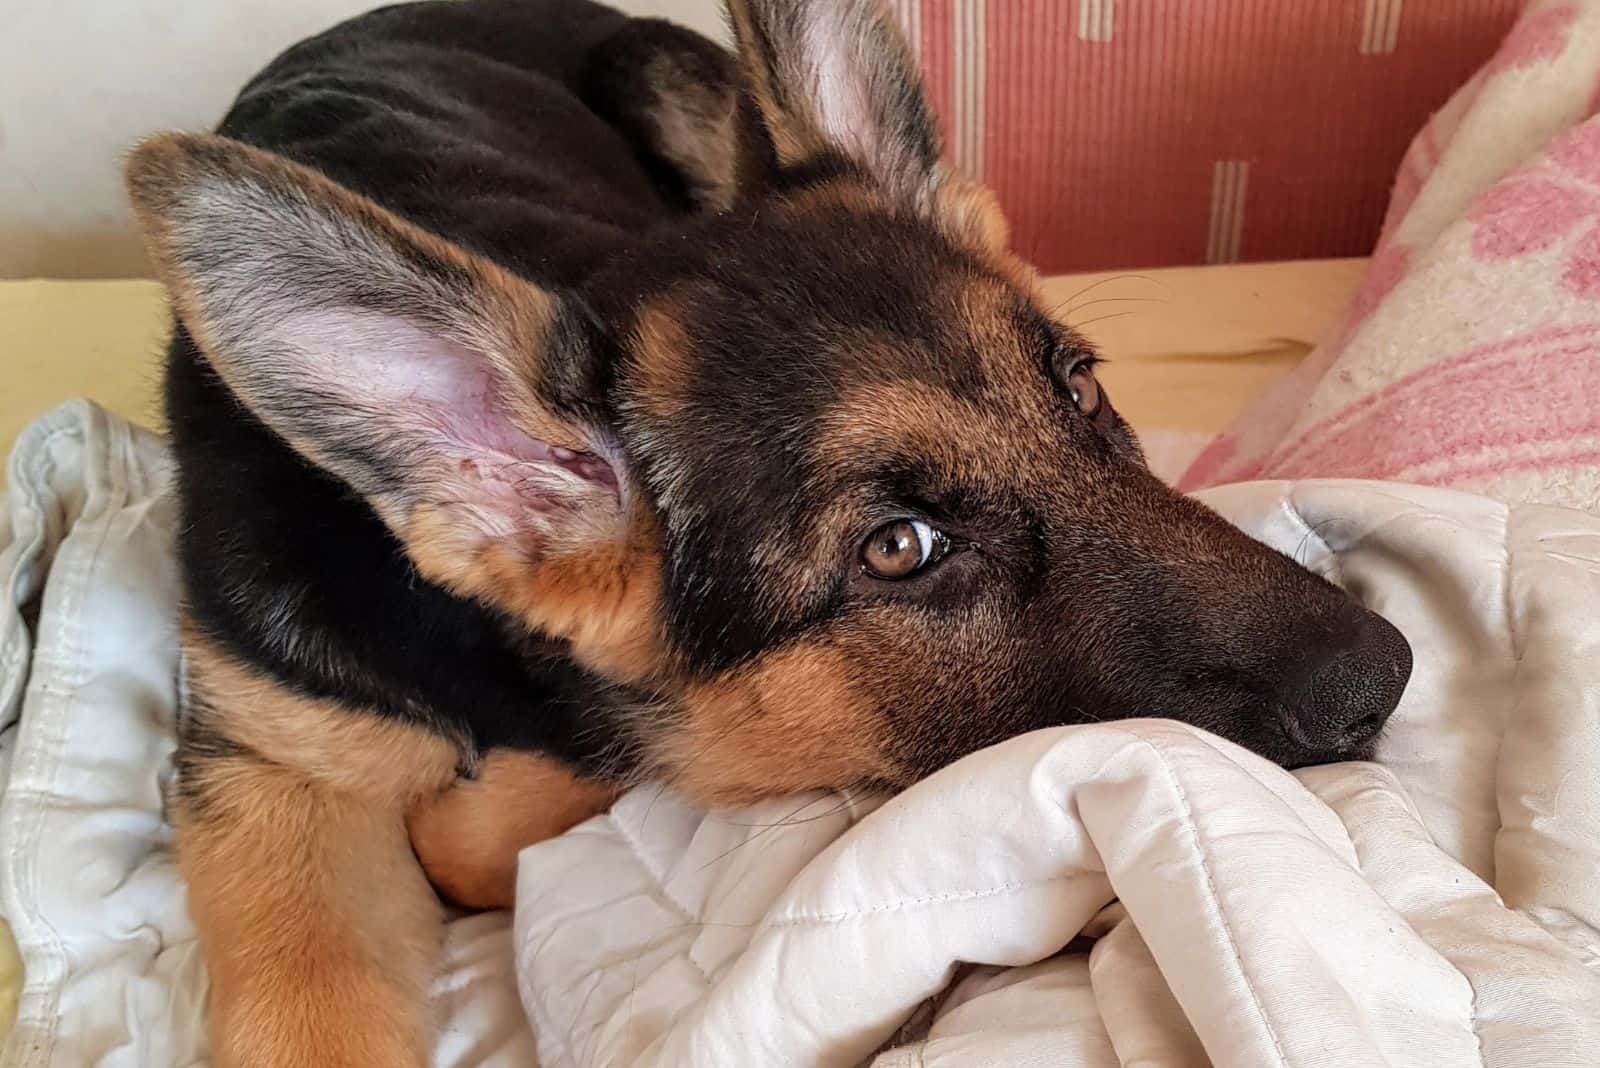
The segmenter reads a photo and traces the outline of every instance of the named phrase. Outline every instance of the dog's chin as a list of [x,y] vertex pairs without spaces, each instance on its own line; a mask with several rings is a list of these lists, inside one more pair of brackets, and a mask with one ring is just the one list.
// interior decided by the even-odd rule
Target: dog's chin
[[1197,724],[1273,763],[1290,771],[1299,769],[1345,762],[1373,760],[1383,735],[1382,730],[1376,735],[1359,743],[1333,748],[1322,748],[1307,745],[1277,727],[1257,721],[1244,729],[1232,729],[1204,723]]
[[1353,761],[1370,761],[1376,758],[1377,741],[1373,740],[1353,748],[1333,751],[1313,751],[1296,748],[1293,752],[1281,755],[1271,754],[1262,754],[1289,770]]

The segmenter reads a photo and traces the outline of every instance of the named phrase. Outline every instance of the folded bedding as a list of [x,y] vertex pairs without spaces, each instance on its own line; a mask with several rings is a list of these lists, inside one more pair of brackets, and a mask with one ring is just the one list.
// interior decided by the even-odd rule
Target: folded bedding
[[[435,990],[438,1065],[1008,1065],[1051,1064],[1555,1066],[1600,1064],[1600,648],[1600,516],[1386,483],[1312,482],[1232,486],[1207,498],[1235,522],[1345,586],[1401,626],[1418,655],[1414,680],[1373,764],[1342,764],[1290,774],[1207,734],[1157,719],[1039,731],[974,755],[893,799],[820,795],[708,814],[651,785],[634,790],[609,813],[523,853],[516,913],[461,916],[451,924]],[[181,695],[166,458],[159,440],[82,401],[30,426],[13,454],[0,530],[0,654],[9,666],[0,695],[16,729],[11,775],[0,798],[0,901],[27,964],[17,1019],[0,1066],[205,1064],[205,981],[161,809]]]

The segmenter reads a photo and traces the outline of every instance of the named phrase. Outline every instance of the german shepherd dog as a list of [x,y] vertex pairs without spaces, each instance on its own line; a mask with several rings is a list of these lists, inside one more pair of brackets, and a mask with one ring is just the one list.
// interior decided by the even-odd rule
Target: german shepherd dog
[[219,1064],[287,1068],[425,1064],[432,1043],[424,999],[441,927],[440,895],[471,907],[508,904],[517,850],[605,808],[627,784],[661,780],[710,805],[815,788],[899,788],[973,750],[1038,727],[1140,715],[1176,717],[1291,766],[1365,754],[1401,695],[1412,657],[1400,633],[1340,591],[1157,481],[1095,377],[1095,352],[1043,309],[991,196],[946,168],[914,64],[885,9],[873,0],[731,0],[734,55],[685,30],[578,0],[465,0],[383,8],[290,49],[247,85],[215,135],[162,134],[132,153],[127,184],[178,320],[167,361],[166,398],[180,497],[187,700],[169,809],[213,984],[211,1032]]

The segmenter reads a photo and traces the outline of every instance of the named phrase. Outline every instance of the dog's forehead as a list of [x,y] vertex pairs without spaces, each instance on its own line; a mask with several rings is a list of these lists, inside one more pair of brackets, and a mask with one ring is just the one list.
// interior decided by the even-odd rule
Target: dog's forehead
[[1048,386],[1032,381],[1011,390],[987,389],[970,395],[937,383],[906,378],[867,383],[842,392],[835,403],[823,412],[811,437],[804,468],[811,486],[836,492],[853,483],[872,485],[876,491],[933,501],[953,492],[971,491],[993,495],[1023,490],[1039,481],[1064,447],[1059,407],[1048,397]]
[[1038,407],[1050,396],[1049,361],[1061,335],[1024,289],[982,260],[912,227],[863,216],[858,234],[834,234],[834,226],[716,251],[711,270],[665,286],[635,308],[618,402],[625,429],[684,450],[767,452],[775,463],[798,464],[818,433],[846,430],[849,411],[861,416],[864,426],[927,411],[935,423],[947,423],[956,412],[933,413],[927,402],[897,412],[884,384],[931,387],[922,399],[947,398],[956,406],[1004,397],[1006,404]]

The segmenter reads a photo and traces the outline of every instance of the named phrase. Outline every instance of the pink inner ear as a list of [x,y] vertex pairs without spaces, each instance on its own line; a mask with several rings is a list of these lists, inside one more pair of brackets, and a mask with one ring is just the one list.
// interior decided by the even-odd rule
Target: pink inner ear
[[295,350],[288,360],[321,392],[375,415],[374,434],[425,435],[436,440],[442,451],[465,458],[557,465],[593,482],[616,488],[619,480],[610,464],[595,452],[577,452],[553,446],[522,431],[505,412],[494,381],[497,372],[480,352],[394,316],[337,309],[293,316],[280,324],[282,339]]
[[857,27],[850,24],[842,13],[834,13],[831,18],[823,14],[816,15],[805,30],[805,43],[811,63],[816,92],[812,105],[815,109],[824,134],[837,143],[846,145],[857,159],[870,160],[873,116],[861,61],[849,47]]

